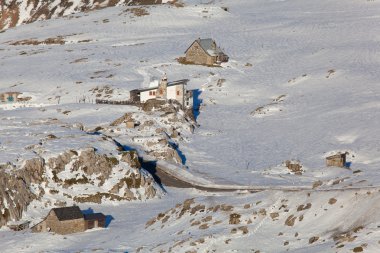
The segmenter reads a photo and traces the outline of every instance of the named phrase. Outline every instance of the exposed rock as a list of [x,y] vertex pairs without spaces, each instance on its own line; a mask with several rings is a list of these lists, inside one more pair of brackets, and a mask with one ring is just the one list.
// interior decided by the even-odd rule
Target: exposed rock
[[208,224],[205,223],[205,224],[200,225],[199,228],[200,229],[205,229],[209,228]]
[[[34,194],[29,189],[30,182],[34,179],[29,178],[29,175],[34,176],[26,172],[22,169],[16,174],[10,174],[0,171],[0,227],[6,224],[7,221],[12,220],[18,220],[21,218],[22,214],[27,208],[28,204],[39,197]],[[12,191],[7,190],[12,188]]]
[[154,99],[148,99],[142,106],[142,110],[146,112],[148,112],[154,110],[162,110],[167,104],[166,100]]
[[132,121],[133,120],[132,115],[132,113],[125,113],[123,116],[117,119],[110,124],[110,126],[117,126],[123,123],[125,123],[129,121]]
[[73,151],[68,151],[56,157],[49,158],[48,163],[47,161],[47,166],[53,170],[53,172],[58,173],[64,170],[66,165],[71,161],[71,159],[73,156],[78,154],[77,152]]
[[297,217],[293,215],[291,215],[286,219],[285,224],[285,225],[289,226],[293,226]]
[[114,157],[107,156],[103,154],[97,154],[94,148],[89,148],[80,152],[80,153],[75,160],[72,165],[72,170],[75,171],[83,170],[86,175],[101,174],[100,179],[103,181],[108,178],[111,172],[113,167],[119,163],[118,159]]
[[242,226],[238,228],[238,229],[242,231],[243,234],[247,234],[249,231],[247,226]]
[[319,240],[319,237],[318,236],[314,236],[309,239],[309,244],[311,244]]
[[[44,20],[64,16],[75,13],[91,11],[111,6],[115,6],[121,4],[125,4],[130,6],[134,6],[143,4],[146,5],[161,4],[163,0],[131,0],[127,1],[123,0],[99,0],[93,1],[83,0],[77,1],[67,0],[63,1],[39,0],[5,0],[1,5],[0,30],[6,29],[24,23],[31,23],[40,20]],[[139,14],[142,10],[135,10],[132,12],[136,15]],[[25,13],[23,16],[20,16],[20,13]]]
[[303,204],[297,207],[297,211],[302,211],[308,209],[310,209],[312,205],[311,203],[306,203],[308,204],[304,205]]
[[229,224],[240,224],[240,219],[241,215],[236,213],[232,213],[231,215],[230,213]]
[[357,253],[358,252],[363,252],[363,247],[359,246],[360,247],[355,247],[353,250],[353,252]]
[[[35,158],[25,161],[20,168],[5,169],[9,167],[0,168],[0,227],[10,220],[19,220],[30,203],[34,200],[43,200],[45,192],[41,185],[48,188],[48,193],[56,195],[68,188],[79,184],[95,186],[98,187],[99,191],[86,191],[86,195],[81,192],[75,192],[71,193],[63,192],[63,196],[76,202],[88,202],[101,203],[104,198],[112,201],[129,200],[147,198],[152,198],[156,196],[156,191],[154,181],[149,174],[144,174],[139,170],[140,166],[138,162],[138,158],[136,153],[130,152],[124,155],[124,160],[119,161],[117,157],[97,153],[94,148],[89,148],[78,152],[73,150],[66,151],[62,154],[55,157],[50,157],[47,162],[42,158]],[[125,176],[113,185],[107,184],[107,187],[102,187],[103,183],[115,174],[115,170]],[[66,205],[67,201],[61,200],[57,201],[45,202],[45,207],[62,206]],[[96,186],[94,180],[101,180],[100,184]],[[143,190],[141,191],[131,191],[132,188]],[[64,172],[64,177],[59,173]]]
[[223,203],[220,207],[222,211],[228,212],[233,210],[233,206],[224,204]]
[[128,163],[132,168],[140,168],[141,166],[137,152],[138,151],[132,150],[124,152],[123,152],[122,156],[121,161]]
[[285,165],[289,170],[291,172],[295,174],[296,175],[302,175],[303,172],[301,163],[300,162],[300,161],[287,160],[286,162],[285,160]]
[[178,218],[182,217],[186,212],[190,210],[191,206],[191,205],[195,203],[194,200],[195,199],[187,199],[187,201],[186,199],[182,205],[183,205],[183,206],[179,214]]
[[152,186],[154,185],[149,185],[146,189],[145,194],[146,198],[154,198],[152,197],[156,196],[156,189]]
[[272,220],[276,220],[279,216],[279,213],[275,212],[274,213],[270,213],[270,218],[271,216]]
[[39,158],[32,158],[34,159],[27,160],[24,164],[24,165],[20,171],[18,171],[18,177],[20,177],[24,180],[26,184],[35,183],[41,183],[43,180],[42,175],[43,177],[45,161],[43,159]]
[[314,182],[312,186],[313,190],[314,189],[322,185],[323,183],[323,182],[319,180],[315,182]]
[[194,214],[198,212],[204,212],[205,208],[205,205],[202,205],[198,204],[197,206],[193,207],[190,211],[191,214]]

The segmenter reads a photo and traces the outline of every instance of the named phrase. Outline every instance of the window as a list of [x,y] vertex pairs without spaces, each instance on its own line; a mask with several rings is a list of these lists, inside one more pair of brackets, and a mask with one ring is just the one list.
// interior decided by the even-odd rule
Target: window
[[152,96],[152,91],[149,91],[149,95]]
[[156,91],[153,91],[153,95],[156,95]]
[[160,95],[163,95],[163,90],[160,90]]
[[177,91],[177,96],[181,95],[180,94],[180,91]]

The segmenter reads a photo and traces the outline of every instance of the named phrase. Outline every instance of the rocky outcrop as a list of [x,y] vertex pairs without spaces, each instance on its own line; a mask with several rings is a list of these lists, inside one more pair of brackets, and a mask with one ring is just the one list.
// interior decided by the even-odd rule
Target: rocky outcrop
[[150,99],[143,103],[142,106],[142,110],[146,112],[149,112],[153,110],[164,110],[162,109],[168,106],[166,100],[160,99]]
[[140,168],[141,166],[141,164],[140,164],[137,152],[133,150],[129,151],[126,151],[122,153],[122,155],[121,160],[129,164],[130,167],[135,168]]
[[[95,148],[89,148],[78,151],[69,150],[57,156],[46,159],[42,158],[34,158],[26,161],[18,168],[8,165],[0,166],[0,227],[4,225],[11,220],[17,220],[21,219],[23,212],[26,211],[30,203],[35,200],[40,202],[47,207],[51,204],[51,207],[66,205],[69,202],[91,202],[100,203],[105,200],[112,201],[146,199],[155,197],[157,192],[155,182],[150,175],[145,173],[140,170],[141,166],[136,151],[129,151],[114,155],[98,153]],[[45,199],[45,194],[49,194],[48,198]],[[53,196],[57,196],[56,202]],[[84,193],[82,189],[87,189]]]
[[1,3],[0,30],[2,30],[22,24],[31,23],[39,20],[43,20],[60,17],[79,12],[85,12],[122,4],[129,5],[146,5],[161,4],[163,0],[82,0],[78,1],[74,0],[63,0],[59,1],[43,0],[2,0]]
[[[12,220],[19,220],[29,204],[34,200],[40,198],[44,194],[44,190],[38,184],[43,181],[44,165],[44,159],[35,158],[25,162],[21,169],[13,171],[12,168],[10,173],[7,172],[7,168],[0,169],[0,227],[6,224],[7,221]],[[32,191],[31,187],[33,183],[35,186]]]

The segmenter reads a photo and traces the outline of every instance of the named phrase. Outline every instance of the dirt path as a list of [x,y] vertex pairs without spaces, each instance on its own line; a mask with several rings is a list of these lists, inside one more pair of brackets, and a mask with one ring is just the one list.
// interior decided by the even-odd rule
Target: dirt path
[[[180,173],[173,173],[173,168],[169,168],[165,166],[165,163],[158,163],[158,164],[154,161],[143,161],[142,167],[152,174],[155,179],[162,187],[191,188],[209,192],[224,192],[243,191],[247,191],[252,193],[257,192],[268,190],[277,191],[292,192],[299,191],[322,192],[337,191],[358,190],[369,189],[379,189],[380,191],[380,186],[370,186],[338,188],[330,188],[314,189],[310,186],[297,186],[293,187],[281,186],[257,186],[224,185],[205,185],[201,183],[195,183],[193,179],[188,181],[186,177],[182,177]],[[175,168],[179,171],[184,169],[179,167]]]
[[194,184],[178,177],[177,177],[166,170],[162,166],[158,166],[156,162],[152,161],[144,161],[143,159],[142,163],[142,167],[146,170],[153,176],[157,183],[159,183],[163,189],[165,185],[166,187],[185,188],[194,188],[200,190],[211,192],[227,192],[236,191],[236,189],[229,189],[213,188],[200,185]]

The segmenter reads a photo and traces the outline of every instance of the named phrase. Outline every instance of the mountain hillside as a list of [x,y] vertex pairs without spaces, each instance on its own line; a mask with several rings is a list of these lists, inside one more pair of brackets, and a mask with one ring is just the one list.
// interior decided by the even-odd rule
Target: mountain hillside
[[[379,252],[380,230],[379,200],[380,196],[380,35],[380,1],[352,0],[339,1],[333,0],[308,1],[302,0],[184,0],[182,9],[169,4],[129,6],[132,2],[112,1],[117,5],[89,12],[82,12],[73,6],[108,5],[111,1],[75,1],[71,7],[57,7],[54,12],[78,13],[13,27],[0,34],[0,94],[18,93],[20,100],[3,99],[0,108],[0,252],[195,252],[316,253]],[[92,209],[113,217],[107,228],[63,236],[52,233],[12,232],[5,224],[17,220],[27,220],[34,224],[44,218],[52,207],[74,204],[85,210]],[[187,90],[192,90],[197,105],[191,117],[174,102],[157,99],[144,104],[127,103],[132,90],[141,88],[146,91],[166,74],[169,82],[187,79]],[[218,66],[192,65],[180,60],[187,48],[199,38],[212,38],[230,60]],[[327,166],[326,157],[339,153],[347,155],[343,166]],[[32,1],[17,1],[24,11],[33,9]],[[49,1],[51,8],[70,1]],[[19,14],[23,21],[29,19],[30,15]],[[110,103],[96,103],[97,99]]]
[[12,27],[22,24],[32,23],[38,20],[44,20],[52,18],[60,17],[79,12],[85,12],[118,5],[143,5],[158,4],[162,3],[162,0],[63,0],[59,1],[43,0],[1,0],[0,27],[0,31]]

